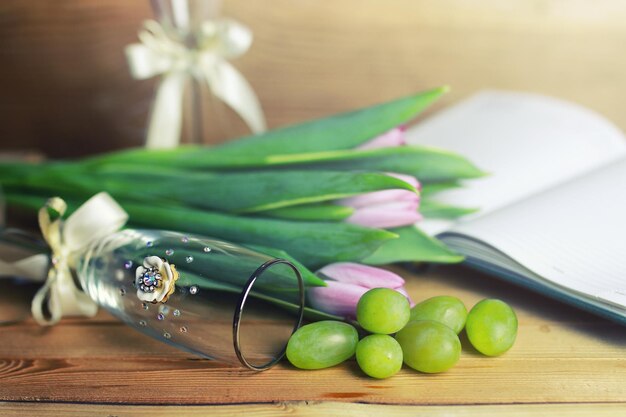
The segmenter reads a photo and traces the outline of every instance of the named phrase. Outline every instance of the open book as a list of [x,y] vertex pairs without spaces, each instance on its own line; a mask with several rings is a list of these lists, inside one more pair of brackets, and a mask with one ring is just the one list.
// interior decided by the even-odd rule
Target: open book
[[467,257],[466,264],[626,324],[626,138],[617,128],[593,112],[573,104],[538,95],[491,91],[485,91],[440,113],[408,131],[409,143],[435,146],[460,152],[492,175],[469,183],[463,188],[440,193],[440,201],[456,205],[482,208],[478,212],[455,222],[445,221],[425,221],[419,227],[437,236],[449,246]]

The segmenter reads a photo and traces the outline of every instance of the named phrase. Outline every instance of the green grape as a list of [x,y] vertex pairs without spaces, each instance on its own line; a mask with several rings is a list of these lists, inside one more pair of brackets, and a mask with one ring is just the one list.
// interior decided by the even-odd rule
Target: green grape
[[409,320],[410,314],[410,306],[406,297],[402,294],[392,289],[386,288],[377,288],[367,291],[359,300],[357,306],[357,319],[360,325],[366,330],[373,333],[382,334],[389,334],[397,332],[404,327]]
[[485,299],[476,304],[468,314],[466,324],[466,332],[469,340],[476,350],[488,356],[497,356],[502,354],[511,348],[515,341],[517,333],[518,322],[515,313],[511,307],[503,301],[495,299]]
[[402,349],[404,361],[408,366],[416,370],[427,373],[436,373],[446,371],[456,364],[459,359],[461,351],[461,344],[457,335],[452,329],[438,322],[430,320],[410,321],[395,337]]
[[303,369],[321,369],[336,365],[351,357],[355,352],[358,341],[358,334],[356,329],[349,324],[337,321],[320,321],[300,327],[289,339],[286,351],[287,358],[295,367]]
[[374,334],[364,338],[357,344],[356,351],[356,359],[359,366],[364,373],[374,378],[382,379],[390,377],[397,373],[402,368],[403,356],[402,349],[396,340],[391,336],[379,334]]
[[455,297],[449,296],[436,296],[423,301],[413,307],[411,311],[410,321],[421,320],[431,320],[439,322],[451,328],[457,335],[464,327],[467,315],[467,311],[462,301]]

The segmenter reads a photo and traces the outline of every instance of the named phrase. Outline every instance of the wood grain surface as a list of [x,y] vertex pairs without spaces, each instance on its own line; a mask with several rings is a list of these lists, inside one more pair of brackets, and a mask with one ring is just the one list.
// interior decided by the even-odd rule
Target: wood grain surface
[[[233,62],[249,80],[261,99],[271,128],[379,102],[442,84],[452,85],[452,92],[441,102],[440,107],[484,88],[523,90],[555,95],[594,108],[626,130],[626,113],[622,111],[626,87],[626,59],[623,51],[626,44],[626,2],[619,0],[516,0],[512,1],[484,0],[469,2],[462,0],[421,1],[417,0],[337,0],[320,2],[315,0],[225,0],[224,14],[240,20],[254,30],[255,40],[250,52]],[[153,17],[147,1],[3,0],[0,5],[0,148],[41,150],[52,156],[71,156],[141,144],[155,80],[136,81],[130,77],[123,53],[124,46],[136,41],[136,32],[144,19]],[[242,132],[235,123],[232,129],[217,129],[206,139],[214,142]]]
[[[322,402],[283,402],[272,404],[224,405],[214,406],[166,406],[142,406],[41,403],[37,404],[9,403],[0,403],[0,407],[3,417],[20,417],[30,413],[42,417],[54,417],[63,416],[82,417],[88,415],[112,417],[153,417],[176,416],[201,417],[218,415],[226,417],[251,416],[265,417],[274,416],[309,417],[332,416],[352,417],[407,416],[434,417],[524,417],[530,415],[569,417],[581,417],[591,415],[595,417],[614,417],[624,415],[626,408],[623,404],[578,404],[480,405],[469,407],[462,407],[454,405],[438,406],[397,406],[350,403]],[[592,405],[593,414],[589,413]]]
[[[284,363],[269,371],[260,373],[197,358],[143,335],[112,318],[103,311],[95,320],[69,319],[52,328],[42,328],[30,321],[0,326],[0,401],[38,402],[43,401],[115,404],[171,405],[182,404],[198,405],[314,401],[331,401],[388,404],[439,405],[509,405],[511,413],[517,412],[519,404],[577,404],[595,411],[593,404],[615,403],[626,407],[626,331],[621,326],[461,267],[441,267],[421,274],[398,270],[407,280],[407,290],[418,301],[435,295],[448,294],[460,297],[469,307],[482,298],[499,298],[507,301],[516,309],[520,323],[518,339],[513,349],[501,357],[487,358],[475,352],[463,337],[463,356],[455,368],[443,374],[425,375],[406,368],[392,378],[380,381],[368,378],[361,374],[354,360],[330,369],[315,371],[300,371]],[[15,284],[3,283],[0,304],[14,306],[13,311],[29,307],[11,294],[16,291]]]
[[[495,297],[511,302],[520,317],[519,337],[513,349],[499,359],[479,356],[465,341],[461,362],[448,373],[427,376],[405,368],[390,380],[376,381],[363,376],[353,361],[331,369],[312,372],[295,370],[286,363],[260,375],[191,356],[132,330],[103,311],[93,320],[69,319],[52,328],[41,328],[29,319],[28,302],[35,288],[6,282],[0,284],[0,402],[0,415],[74,416],[211,415],[334,415],[515,416],[532,414],[612,416],[626,415],[626,332],[624,327],[461,267],[444,267],[422,273],[397,270],[407,278],[409,293],[417,300],[440,294],[458,295],[469,307],[482,298]],[[593,108],[626,130],[623,102],[626,92],[626,1],[542,0],[482,1],[340,0],[321,2],[313,0],[226,0],[224,13],[252,27],[256,40],[250,52],[234,62],[259,94],[271,128],[378,102],[437,85],[450,84],[454,89],[432,111],[484,88],[523,90],[558,96]],[[152,16],[147,1],[2,0],[0,10],[0,149],[42,152],[53,157],[69,157],[141,144],[155,80],[131,80],[122,51],[125,45],[135,41],[140,21]],[[237,125],[229,129],[215,129],[207,140],[215,143],[242,132]]]

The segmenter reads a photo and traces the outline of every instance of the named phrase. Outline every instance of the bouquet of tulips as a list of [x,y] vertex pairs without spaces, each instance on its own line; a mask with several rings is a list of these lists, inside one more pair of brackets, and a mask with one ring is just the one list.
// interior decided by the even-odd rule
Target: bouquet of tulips
[[442,150],[405,144],[403,126],[444,93],[446,88],[439,88],[368,108],[242,138],[214,147],[184,146],[171,150],[134,149],[74,161],[0,162],[0,182],[8,204],[36,210],[53,194],[68,202],[70,212],[95,193],[105,191],[112,195],[130,215],[130,225],[197,233],[247,245],[263,252],[297,261],[301,268],[322,278],[317,285],[327,284],[310,292],[310,305],[320,310],[342,316],[352,316],[359,296],[371,287],[389,287],[402,290],[403,280],[396,275],[372,266],[402,261],[452,263],[463,258],[414,225],[423,217],[452,217],[469,213],[469,209],[442,205],[431,198],[438,191],[459,186],[459,181],[484,175],[481,171],[461,156]]

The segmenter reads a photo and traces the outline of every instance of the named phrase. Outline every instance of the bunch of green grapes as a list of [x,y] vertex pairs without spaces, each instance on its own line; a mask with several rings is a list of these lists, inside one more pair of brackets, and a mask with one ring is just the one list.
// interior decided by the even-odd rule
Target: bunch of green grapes
[[475,305],[468,314],[463,302],[456,297],[446,296],[434,297],[421,302],[411,309],[408,300],[403,294],[388,288],[377,288],[369,291],[362,296],[357,305],[357,320],[360,326],[371,334],[359,340],[357,330],[347,323],[332,321],[323,321],[304,326],[292,335],[287,348],[287,358],[294,366],[304,369],[320,369],[336,365],[355,355],[357,362],[364,373],[375,378],[388,378],[400,370],[403,362],[410,367],[423,373],[436,373],[448,370],[458,362],[461,352],[461,344],[458,334],[465,328],[469,340],[476,350],[488,356],[496,356],[504,353],[513,345],[517,332],[517,318],[512,308],[502,301],[494,299],[485,299]]

